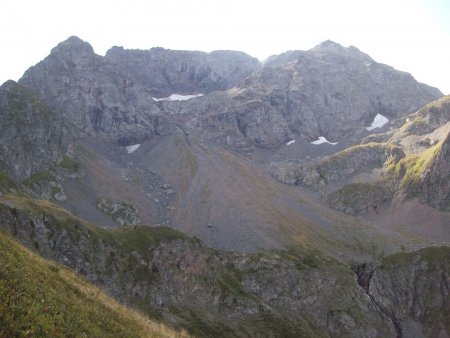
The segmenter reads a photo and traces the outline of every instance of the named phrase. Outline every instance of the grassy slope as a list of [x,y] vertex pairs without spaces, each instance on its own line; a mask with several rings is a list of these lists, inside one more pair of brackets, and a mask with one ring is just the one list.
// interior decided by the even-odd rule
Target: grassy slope
[[94,337],[181,337],[187,335],[177,333],[162,325],[151,321],[117,303],[102,291],[84,280],[68,269],[41,258],[15,241],[12,237],[0,230],[0,300],[0,337],[26,336],[41,337],[73,337],[77,336]]
[[408,154],[407,156],[396,163],[391,163],[387,165],[387,173],[400,181],[400,188],[413,189],[419,182],[423,175],[430,166],[442,147],[443,141],[441,141],[434,146],[426,150],[419,154]]

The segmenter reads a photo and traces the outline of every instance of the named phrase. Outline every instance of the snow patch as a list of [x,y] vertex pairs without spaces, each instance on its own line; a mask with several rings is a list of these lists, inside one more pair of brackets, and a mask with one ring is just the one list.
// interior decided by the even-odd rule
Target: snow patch
[[183,95],[179,94],[173,94],[168,97],[162,98],[153,98],[154,101],[183,101],[191,99],[197,97],[203,96],[204,94]]
[[333,143],[328,141],[325,137],[321,136],[316,140],[311,142],[311,144],[317,145],[321,144],[326,143],[333,145],[335,145],[339,143],[337,142]]
[[288,146],[296,142],[294,141],[296,140],[292,140],[286,143],[287,147]]
[[134,144],[136,145],[131,145],[126,147],[127,153],[130,154],[132,153],[139,148],[140,144]]
[[374,130],[374,129],[383,127],[385,124],[389,122],[389,120],[384,116],[380,114],[377,114],[374,119],[370,127],[366,127],[367,130],[370,131]]

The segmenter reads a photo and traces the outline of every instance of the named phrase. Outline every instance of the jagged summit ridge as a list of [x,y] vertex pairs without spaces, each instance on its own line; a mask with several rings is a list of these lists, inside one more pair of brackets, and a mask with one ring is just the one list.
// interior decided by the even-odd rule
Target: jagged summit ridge
[[260,67],[260,61],[242,52],[220,50],[209,53],[197,51],[172,50],[159,47],[146,50],[129,50],[122,47],[114,47],[107,51],[105,58],[115,63],[119,69],[128,74],[141,83],[156,97],[166,97],[176,93],[185,95],[190,94],[207,93],[218,90],[226,90],[238,84],[241,80],[250,75]]
[[76,36],[72,36],[67,39],[59,44],[51,50],[51,54],[61,54],[67,57],[72,57],[84,55],[87,56],[91,56],[95,54],[93,47],[89,43],[84,41]]
[[[168,134],[174,124],[222,142],[241,144],[242,139],[254,146],[275,147],[291,139],[300,138],[309,142],[321,136],[335,142],[359,132],[371,123],[377,114],[385,115],[390,119],[406,115],[442,95],[437,89],[418,83],[410,75],[376,62],[354,47],[345,47],[328,40],[308,51],[292,51],[270,58],[262,67],[258,60],[240,52],[226,51],[205,52],[168,50],[163,48],[153,48],[149,50],[128,50],[121,47],[112,47],[104,57],[96,55],[89,44],[76,37],[72,37],[57,46],[49,57],[27,71],[19,82],[34,91],[55,111],[61,113],[81,130],[109,135],[122,145],[134,144],[158,135]],[[167,97],[173,94],[189,95],[212,93],[183,104],[157,103],[151,99]]]

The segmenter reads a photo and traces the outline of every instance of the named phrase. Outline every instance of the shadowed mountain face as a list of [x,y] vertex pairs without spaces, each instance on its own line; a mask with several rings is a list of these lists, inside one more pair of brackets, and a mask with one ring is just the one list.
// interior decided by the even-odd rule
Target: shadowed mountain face
[[0,165],[13,179],[20,180],[28,178],[33,174],[43,170],[51,164],[60,160],[68,145],[68,135],[63,120],[60,115],[55,113],[33,93],[28,89],[12,81],[8,81],[0,87]]
[[[174,124],[216,140],[242,148],[242,142],[257,146],[274,147],[297,136],[310,141],[322,135],[336,142],[369,126],[377,114],[384,114],[390,119],[409,113],[442,95],[438,90],[418,83],[408,74],[377,63],[354,47],[346,48],[331,42],[326,42],[306,52],[293,52],[271,58],[262,68],[256,60],[242,53],[226,51],[206,53],[154,49],[146,51],[111,49],[104,58],[96,55],[90,45],[73,36],[58,45],[46,59],[27,71],[20,82],[38,94],[52,109],[61,113],[77,127],[90,132],[106,134],[122,144],[132,144],[154,136],[168,134]],[[164,102],[156,105],[151,96],[168,96],[172,94],[195,94],[227,89],[236,85],[235,88],[183,102]]]
[[66,121],[78,128],[93,134],[99,133],[108,135],[120,143],[127,144],[157,135],[167,133],[170,128],[165,117],[159,108],[153,104],[145,88],[117,70],[114,64],[95,54],[91,46],[87,43],[75,37],[71,37],[54,48],[49,56],[26,72],[20,81],[21,84],[31,89],[38,95],[55,111],[63,115]]
[[[239,52],[214,52],[210,54],[195,52],[165,51],[158,49],[147,52],[120,52],[118,48],[111,50],[106,57],[97,56],[90,45],[76,37],[71,37],[54,48],[47,58],[28,70],[19,82],[37,93],[53,110],[63,114],[66,119],[78,128],[94,134],[99,133],[108,135],[121,144],[131,144],[158,135],[167,134],[171,127],[165,115],[152,99],[152,95],[169,95],[176,92],[187,93],[199,93],[228,88],[234,85],[252,72],[260,64],[254,59]],[[145,65],[139,64],[140,54],[144,54]],[[168,84],[160,84],[161,76]],[[154,89],[161,88],[159,92]]]
[[227,90],[238,84],[245,78],[260,68],[260,62],[244,53],[233,51],[215,51],[208,54],[203,52],[168,50],[161,48],[153,48],[149,50],[126,50],[120,47],[114,47],[107,51],[105,58],[115,63],[119,68],[145,87],[155,97],[167,97],[174,93],[183,94],[193,94]]

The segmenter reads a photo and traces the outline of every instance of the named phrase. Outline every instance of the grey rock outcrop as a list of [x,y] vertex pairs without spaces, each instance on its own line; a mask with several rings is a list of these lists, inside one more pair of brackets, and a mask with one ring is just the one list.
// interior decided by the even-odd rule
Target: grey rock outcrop
[[273,177],[285,184],[305,185],[317,190],[326,185],[337,181],[346,179],[361,171],[367,171],[377,167],[382,167],[385,162],[390,161],[396,163],[406,155],[401,148],[393,145],[381,143],[369,143],[351,147],[330,156],[325,157],[316,163],[299,164],[284,162],[276,162],[271,164],[270,171]]
[[361,127],[369,126],[377,113],[391,117],[400,116],[411,112],[434,99],[442,95],[438,90],[416,82],[410,74],[397,71],[388,66],[377,63],[368,56],[354,47],[345,48],[331,41],[327,41],[306,52],[296,52],[272,58],[258,74],[246,83],[246,88],[250,90],[263,90],[271,103],[285,118],[291,131],[309,136],[315,139],[319,136],[324,136],[331,140],[337,140]]
[[421,200],[436,208],[443,210],[450,211],[450,165],[449,167],[450,159],[450,134],[448,134],[441,147],[426,170],[422,175],[417,185],[416,191],[418,191]]
[[0,87],[0,161],[6,172],[15,180],[23,180],[38,172],[43,170],[53,163],[60,160],[67,150],[68,144],[67,131],[61,118],[51,110],[28,89],[12,81],[8,81]]
[[304,337],[330,336],[335,337],[379,337],[392,336],[394,331],[388,319],[378,312],[358,285],[350,269],[332,265],[316,269],[313,261],[288,259],[277,254],[255,255],[232,253],[210,250],[198,241],[187,238],[172,230],[164,228],[149,229],[145,227],[121,228],[119,237],[110,232],[88,226],[72,218],[58,220],[42,209],[30,214],[13,207],[2,204],[0,208],[0,224],[27,246],[35,248],[44,256],[55,260],[74,269],[105,289],[116,298],[128,304],[139,305],[141,310],[161,316],[172,324],[186,328],[198,336],[226,337],[231,336],[259,336],[260,331],[269,336]]
[[[356,269],[359,284],[364,288],[374,304],[391,320],[396,332],[396,337],[445,337],[449,335],[450,291],[450,279],[448,267],[450,256],[450,251],[448,247],[433,247],[409,253],[399,253],[383,258],[380,264],[375,266],[363,265]],[[422,320],[427,317],[426,321]]]
[[[377,63],[354,47],[345,48],[329,41],[307,51],[295,51],[270,58],[262,68],[257,60],[241,52],[217,51],[210,53],[166,50],[158,47],[145,51],[112,47],[105,57],[97,56],[90,45],[73,36],[58,45],[46,59],[27,71],[20,82],[34,91],[56,112],[62,112],[66,119],[87,132],[107,134],[123,145],[137,143],[155,135],[169,133],[174,124],[223,143],[236,144],[243,148],[253,145],[265,147],[275,147],[295,136],[310,141],[322,135],[334,141],[361,131],[371,123],[376,114],[380,113],[391,119],[408,114],[442,95],[438,90],[416,82],[410,74],[397,71],[388,66]],[[186,94],[217,92],[184,102],[154,102],[151,96],[162,97],[175,93]]]
[[335,210],[348,214],[357,215],[373,211],[377,212],[379,206],[384,202],[391,198],[392,198],[393,193],[381,183],[351,183],[331,193],[327,198],[328,204]]
[[[187,107],[168,104],[164,107],[168,112],[181,114],[192,113],[196,118],[188,124],[198,126],[203,130],[214,129],[233,135],[239,132],[255,144],[260,146],[273,147],[298,136],[310,141],[324,135],[329,141],[337,141],[369,126],[377,114],[382,114],[391,119],[411,113],[427,103],[443,95],[440,91],[415,81],[411,75],[378,63],[354,47],[345,48],[335,43],[328,41],[308,51],[295,51],[269,59],[258,72],[248,78],[237,87],[222,95],[225,104],[218,109],[210,106],[206,97],[195,100]],[[197,111],[208,111],[202,118],[198,119]],[[219,128],[218,117],[228,122]],[[234,119],[234,126],[227,121]]]
[[97,203],[97,208],[103,213],[119,224],[122,225],[134,225],[140,222],[135,206],[130,203],[122,201],[117,202],[106,198],[101,198]]
[[195,51],[188,51],[170,50],[162,48],[153,48],[149,50],[127,50],[121,47],[113,47],[106,53],[105,58],[112,61],[123,71],[130,75],[135,81],[140,83],[155,97],[166,97],[174,93],[183,94],[208,93],[213,91],[226,90],[238,84],[244,79],[260,68],[260,61],[242,52],[232,51],[214,51],[210,53]]
[[413,114],[412,114],[407,117],[408,121],[403,128],[403,133],[406,135],[424,135],[431,132],[435,129],[444,124],[450,121],[450,96],[445,96],[440,99],[430,103],[423,107]]
[[90,45],[76,37],[72,37],[61,43],[53,49],[50,55],[36,65],[27,70],[19,82],[33,91],[56,112],[61,113],[67,121],[78,128],[94,134],[99,133],[108,135],[121,144],[126,145],[136,143],[155,135],[167,133],[170,129],[168,122],[161,111],[153,102],[149,94],[141,85],[125,75],[111,62],[95,54]]
[[71,267],[105,289],[116,298],[128,304],[139,305],[140,309],[152,314],[158,314],[171,323],[188,329],[198,336],[259,336],[262,331],[267,336],[306,337],[408,337],[412,334],[421,334],[426,337],[434,337],[448,329],[448,318],[438,315],[449,313],[449,249],[445,247],[426,249],[416,253],[400,254],[386,257],[381,264],[365,265],[355,268],[355,275],[348,267],[317,256],[272,253],[256,254],[229,253],[209,249],[199,242],[167,228],[127,227],[115,232],[96,228],[58,211],[58,219],[51,215],[51,206],[25,201],[34,212],[22,210],[20,200],[14,199],[0,204],[0,224],[24,244],[37,250],[43,255]]

